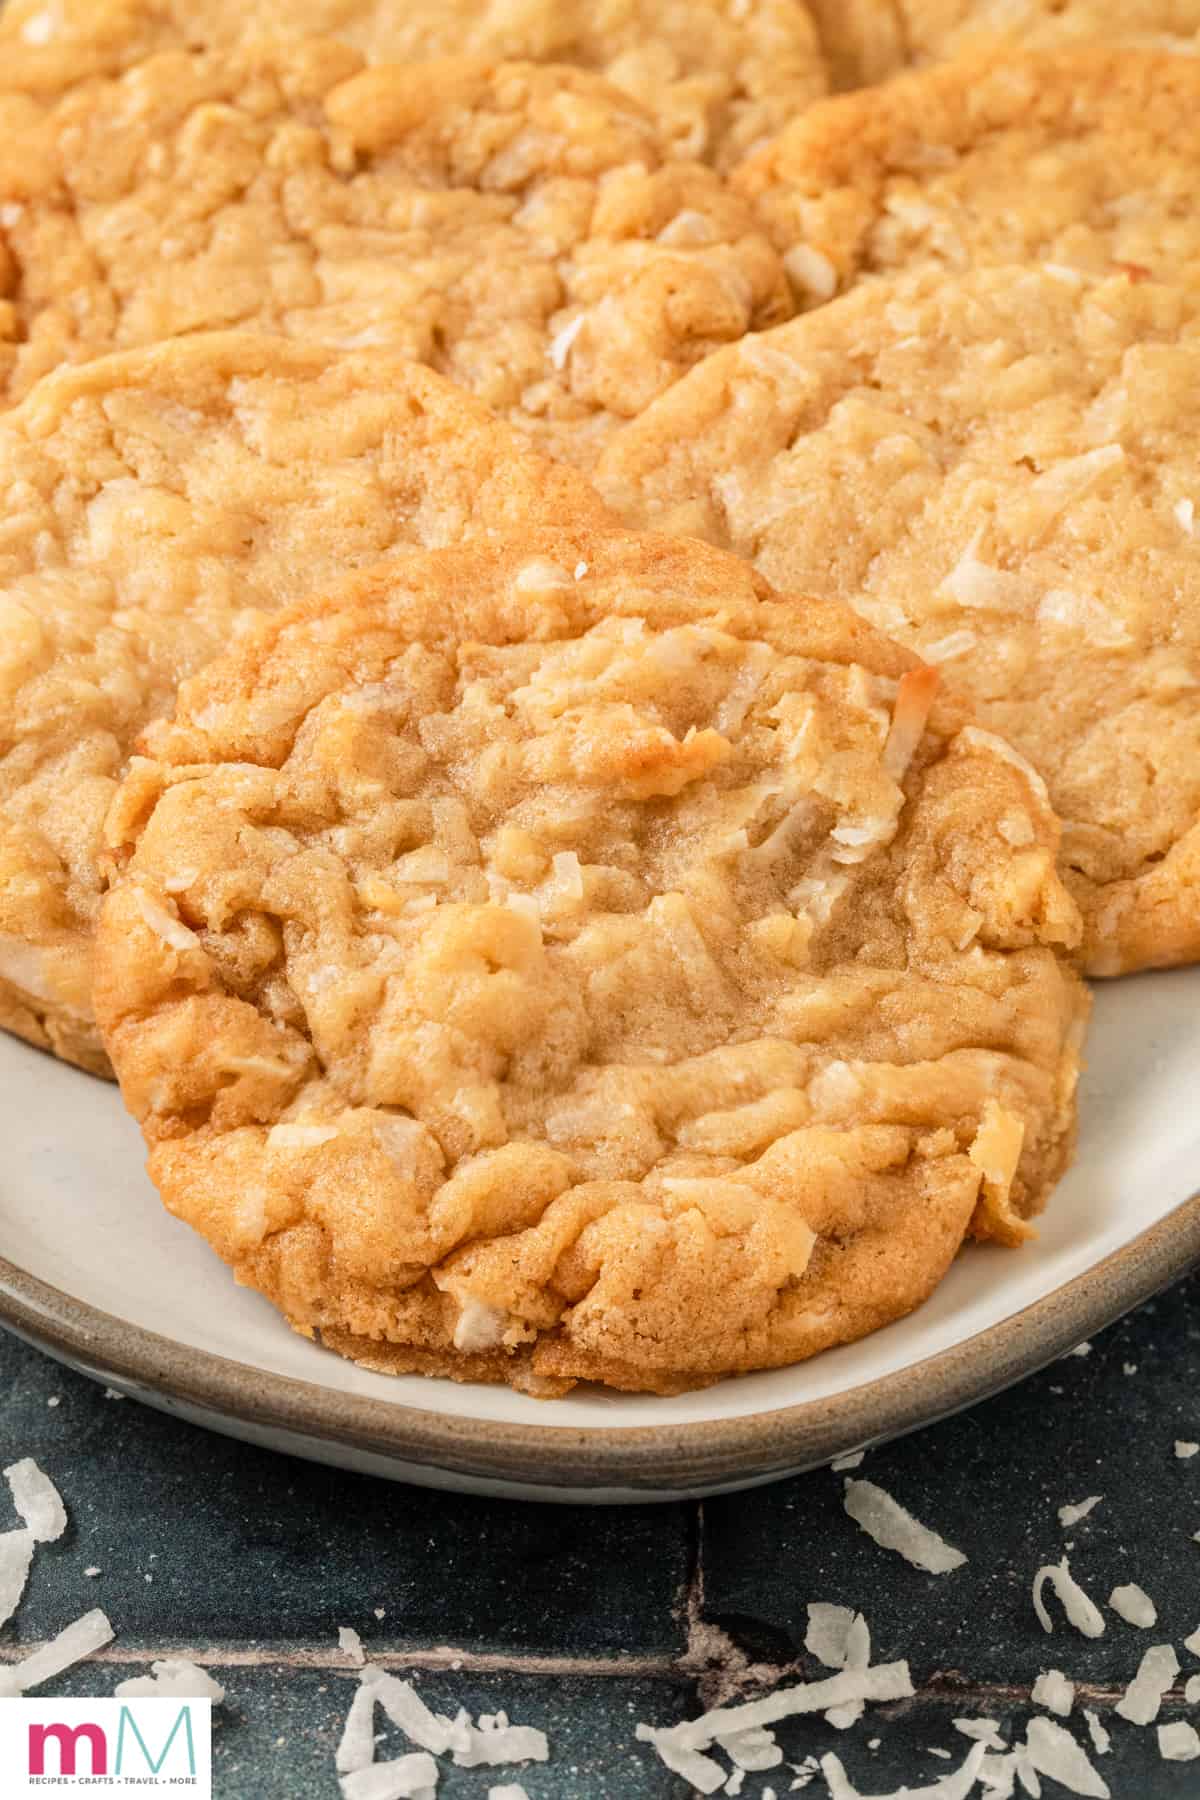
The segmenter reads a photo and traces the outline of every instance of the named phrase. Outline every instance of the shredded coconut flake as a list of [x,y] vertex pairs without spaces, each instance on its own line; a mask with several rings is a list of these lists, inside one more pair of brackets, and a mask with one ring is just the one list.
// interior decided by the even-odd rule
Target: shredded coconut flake
[[833,1472],[838,1473],[851,1471],[860,1467],[865,1457],[865,1451],[859,1450],[836,1458],[830,1465]]
[[[818,1760],[813,1756],[806,1756],[801,1763],[788,1765],[792,1771],[794,1778],[791,1784],[791,1791],[796,1791],[807,1787],[821,1772]],[[876,1745],[880,1740],[875,1740]]]
[[439,1774],[437,1765],[428,1753],[418,1752],[387,1762],[375,1764],[342,1777],[340,1783],[343,1800],[424,1800],[435,1793]]
[[881,759],[885,770],[897,783],[902,779],[922,738],[940,681],[937,670],[924,667],[906,672],[899,684],[890,728]]
[[577,853],[573,851],[556,852],[552,858],[553,881],[558,889],[573,899],[584,899],[585,889],[582,870]]
[[696,1719],[661,1729],[640,1723],[636,1728],[637,1740],[653,1744],[664,1764],[704,1793],[712,1793],[726,1779],[723,1769],[712,1759],[701,1755],[716,1743],[724,1744],[749,1730],[774,1725],[782,1719],[816,1713],[861,1702],[879,1702],[912,1697],[914,1690],[905,1661],[871,1667],[847,1669],[820,1681],[781,1688],[761,1699],[712,1711]]
[[53,1639],[19,1663],[0,1670],[0,1697],[12,1697],[36,1687],[62,1673],[111,1641],[115,1635],[110,1621],[99,1609],[90,1611],[65,1628]]
[[463,1768],[529,1762],[546,1762],[549,1758],[549,1746],[545,1733],[534,1727],[508,1724],[503,1715],[494,1720],[482,1716],[478,1726],[465,1725],[466,1745],[454,1748],[454,1763]]
[[1002,1753],[1007,1747],[999,1732],[998,1721],[988,1718],[964,1718],[952,1720],[954,1728],[970,1739],[983,1743],[987,1748]]
[[[967,726],[959,734],[959,740],[975,748],[986,750],[1017,769],[1024,775],[1038,798],[1049,806],[1049,794],[1045,783],[1038,771],[1003,738],[976,726]],[[1091,1345],[1085,1342],[1076,1347],[1067,1354],[1078,1357],[1085,1357],[1090,1353]]]
[[152,933],[175,950],[184,951],[198,947],[200,941],[196,934],[154,900],[143,889],[137,889],[135,895],[138,908],[144,921]]
[[670,246],[683,247],[711,243],[714,239],[714,229],[711,220],[704,214],[693,208],[683,208],[656,235],[656,241]]
[[1049,503],[1052,514],[1057,514],[1069,504],[1094,490],[1108,472],[1125,464],[1125,453],[1121,445],[1113,443],[1063,460],[1036,477],[1031,485],[1034,496]]
[[1046,1717],[1036,1717],[1029,1722],[1026,1734],[1026,1745],[1030,1762],[1038,1772],[1058,1782],[1072,1793],[1098,1800],[1109,1800],[1110,1790],[1079,1745],[1066,1729]]
[[1102,1499],[1103,1495],[1093,1495],[1078,1503],[1066,1504],[1058,1509],[1059,1523],[1065,1528],[1070,1528],[1089,1515]]
[[967,610],[1009,611],[1019,606],[1022,598],[1023,584],[1020,576],[988,565],[979,559],[978,553],[984,534],[982,526],[975,534],[954,567],[943,580],[938,591]]
[[652,1745],[665,1767],[682,1778],[695,1790],[704,1795],[714,1794],[726,1781],[725,1769],[712,1758],[697,1750],[676,1742],[672,1734],[677,1728],[654,1728],[640,1722],[634,1729],[637,1740]]
[[1160,1756],[1166,1761],[1189,1761],[1200,1757],[1200,1738],[1191,1724],[1183,1720],[1157,1726],[1157,1738]]
[[547,558],[537,557],[524,564],[516,574],[514,584],[518,590],[537,592],[570,587],[572,578],[562,566]]
[[336,1127],[306,1124],[299,1122],[284,1122],[272,1126],[267,1133],[267,1147],[273,1149],[301,1149],[317,1147],[339,1136]]
[[1068,1622],[1085,1636],[1097,1637],[1103,1634],[1105,1626],[1102,1614],[1070,1574],[1068,1560],[1064,1557],[1060,1564],[1044,1566],[1038,1570],[1033,1582],[1033,1605],[1038,1618],[1047,1634],[1053,1632],[1053,1623],[1041,1597],[1043,1586],[1049,1581],[1063,1606]]
[[1157,1621],[1157,1611],[1152,1599],[1135,1583],[1114,1588],[1109,1599],[1109,1606],[1126,1622],[1138,1628],[1151,1628]]
[[394,879],[406,884],[416,884],[445,885],[450,879],[450,861],[445,851],[435,844],[427,844],[398,856],[394,864]]
[[118,1684],[114,1690],[116,1697],[187,1698],[210,1699],[215,1706],[225,1700],[225,1690],[207,1672],[191,1661],[180,1658],[167,1658],[152,1662],[150,1676],[136,1677]]
[[0,1536],[0,1626],[6,1623],[16,1610],[24,1593],[31,1567],[35,1544],[34,1535],[28,1530],[14,1530]]
[[1056,624],[1072,629],[1080,628],[1093,646],[1100,648],[1117,648],[1130,645],[1133,639],[1126,623],[1099,597],[1063,588],[1053,588],[1046,591],[1037,607],[1037,618],[1040,623],[1052,626]]
[[1178,1659],[1172,1645],[1164,1644],[1150,1647],[1143,1656],[1136,1676],[1126,1689],[1115,1710],[1122,1717],[1135,1724],[1148,1725],[1156,1721],[1163,1697],[1179,1671]]
[[721,1746],[739,1772],[760,1772],[777,1766],[783,1762],[783,1754],[773,1734],[763,1727],[752,1727],[742,1731],[729,1734],[722,1738]]
[[364,1666],[366,1659],[360,1636],[353,1628],[343,1626],[338,1628],[338,1647],[346,1654],[359,1666]]
[[48,44],[53,39],[55,28],[55,20],[53,12],[49,8],[33,15],[23,22],[20,28],[20,36],[24,42],[39,46]]
[[807,1608],[808,1621],[805,1639],[805,1648],[827,1667],[842,1668],[846,1666],[849,1632],[856,1616],[853,1609],[828,1603],[810,1603]]
[[508,1320],[507,1312],[475,1299],[469,1298],[464,1301],[455,1325],[453,1340],[455,1348],[466,1353],[482,1353],[496,1348],[501,1344]]
[[986,1747],[981,1743],[974,1746],[959,1769],[919,1788],[904,1787],[886,1796],[865,1796],[851,1784],[839,1759],[831,1753],[823,1757],[820,1765],[828,1787],[831,1800],[965,1800],[976,1781],[986,1754]]
[[1074,1685],[1060,1670],[1053,1669],[1040,1673],[1034,1684],[1031,1696],[1033,1703],[1063,1717],[1068,1716],[1072,1709],[1075,1693]]
[[34,998],[50,1001],[54,1000],[54,991],[47,976],[44,957],[37,948],[0,933],[0,973]]
[[726,738],[741,728],[762,687],[764,677],[774,660],[773,655],[764,644],[756,643],[747,646],[741,665],[713,717],[713,727]]
[[361,1678],[364,1686],[369,1685],[372,1693],[391,1721],[411,1742],[436,1756],[467,1745],[468,1718],[462,1713],[454,1722],[431,1712],[410,1684],[375,1668],[368,1668]]
[[580,313],[576,318],[553,335],[549,342],[548,353],[552,366],[557,371],[561,371],[565,368],[573,345],[587,318],[586,313]]
[[1177,1459],[1190,1459],[1200,1452],[1200,1443],[1183,1440],[1176,1440],[1174,1446],[1174,1453]]
[[1084,1709],[1084,1716],[1094,1750],[1100,1755],[1107,1754],[1111,1747],[1111,1736],[1100,1721],[1096,1712],[1091,1709]]
[[937,1574],[949,1572],[966,1564],[967,1556],[950,1545],[936,1533],[919,1523],[884,1490],[872,1482],[851,1480],[846,1483],[845,1510],[881,1547],[895,1551],[915,1566]]
[[16,1509],[35,1541],[41,1543],[53,1542],[62,1537],[67,1525],[67,1515],[58,1489],[30,1457],[9,1465],[4,1472],[10,1488]]
[[944,637],[922,646],[921,654],[927,662],[940,664],[966,654],[977,644],[977,634],[972,630],[964,628],[949,633]]
[[994,1800],[1012,1800],[1019,1770],[1021,1774],[1024,1792],[1040,1796],[1040,1784],[1023,1745],[1005,1754],[986,1754],[980,1767],[979,1778],[981,1785]]
[[830,300],[835,293],[838,283],[837,269],[830,259],[810,245],[802,243],[794,246],[785,252],[782,259],[785,270],[791,280],[808,294],[821,301]]

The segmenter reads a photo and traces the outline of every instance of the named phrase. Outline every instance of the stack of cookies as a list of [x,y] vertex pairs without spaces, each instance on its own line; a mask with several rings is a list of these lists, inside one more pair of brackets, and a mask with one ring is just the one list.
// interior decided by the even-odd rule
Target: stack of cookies
[[299,1330],[374,1368],[498,1381],[552,1396],[584,1379],[661,1393],[800,1360],[919,1306],[969,1237],[1019,1248],[1070,1159],[1088,994],[1084,982],[1200,955],[1200,60],[1200,0],[1138,0],[1119,16],[1090,0],[603,0],[500,9],[471,0],[11,0],[0,15],[0,1025],[96,1075],[117,1074],[164,1201]]

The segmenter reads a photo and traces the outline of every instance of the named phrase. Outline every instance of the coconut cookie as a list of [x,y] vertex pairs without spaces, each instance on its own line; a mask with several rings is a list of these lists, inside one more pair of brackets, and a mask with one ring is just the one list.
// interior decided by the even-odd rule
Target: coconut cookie
[[7,351],[13,393],[58,363],[202,329],[250,326],[343,349],[382,348],[432,365],[572,459],[587,463],[613,421],[631,416],[713,348],[791,314],[787,280],[750,207],[709,168],[673,160],[648,114],[598,77],[562,66],[460,60],[362,69],[356,53],[325,39],[210,56],[160,55],[116,81],[85,84],[48,113],[39,135],[0,139],[0,293],[0,370]]
[[652,110],[675,153],[728,165],[826,91],[826,68],[811,14],[803,0],[566,0],[537,0],[515,7],[468,0],[250,0],[11,0],[0,15],[0,51],[6,84],[36,95],[52,94],[81,79],[120,72],[158,51],[227,49],[248,38],[284,40],[326,34],[352,45],[374,62],[417,62],[454,54],[565,63],[601,74]]
[[1078,914],[1054,872],[1058,830],[1036,780],[958,704],[935,700],[938,677],[837,604],[783,602],[741,562],[696,543],[615,533],[530,534],[508,545],[396,557],[333,596],[268,619],[182,691],[175,722],[152,728],[109,819],[118,879],[101,921],[96,1006],[165,1202],[304,1332],[379,1367],[495,1379],[554,1393],[581,1377],[660,1392],[805,1357],[902,1315],[929,1294],[968,1233],[1019,1244],[1068,1158],[1085,993],[1056,951],[1078,935]]
[[901,77],[881,89],[831,99],[798,120],[738,172],[737,184],[760,210],[804,304],[820,302],[868,275],[900,272],[930,262],[950,270],[1007,262],[1048,263],[1091,276],[1127,269],[1132,278],[1194,279],[1200,271],[1200,220],[1195,201],[1200,152],[1200,61],[1166,54],[1085,49],[1059,53],[982,57]]
[[104,816],[137,731],[172,704],[177,683],[227,644],[246,620],[399,545],[449,543],[493,528],[598,517],[603,509],[583,478],[542,458],[465,394],[421,368],[376,354],[339,354],[236,334],[218,334],[113,357],[49,378],[0,422],[0,1023],[92,1070],[106,1067],[90,1010],[90,948],[100,886],[96,864]]
[[622,434],[602,471],[601,488],[628,518],[704,535],[745,555],[778,586],[837,595],[938,666],[975,701],[983,726],[1006,737],[1041,771],[1063,824],[1063,872],[1085,916],[1085,964],[1096,975],[1188,961],[1200,955],[1200,306],[1194,292],[1120,279],[1092,285],[1038,271],[1003,267],[952,280],[936,272],[864,286],[834,304],[717,356]]

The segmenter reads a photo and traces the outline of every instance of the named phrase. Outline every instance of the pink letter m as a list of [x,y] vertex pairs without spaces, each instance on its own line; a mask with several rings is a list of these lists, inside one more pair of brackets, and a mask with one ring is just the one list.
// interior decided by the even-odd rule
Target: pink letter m
[[31,1775],[45,1775],[45,1743],[48,1738],[55,1738],[59,1747],[59,1774],[72,1776],[76,1774],[76,1756],[78,1739],[88,1739],[91,1751],[91,1775],[107,1775],[107,1749],[105,1733],[98,1724],[84,1724],[74,1728],[61,1724],[46,1726],[31,1724],[29,1728],[29,1771]]

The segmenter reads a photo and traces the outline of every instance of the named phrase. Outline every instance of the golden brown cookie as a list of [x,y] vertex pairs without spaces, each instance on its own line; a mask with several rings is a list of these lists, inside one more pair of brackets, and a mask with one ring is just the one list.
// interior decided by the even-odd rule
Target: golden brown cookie
[[464,393],[419,367],[377,354],[331,353],[263,338],[219,333],[112,357],[48,378],[0,422],[0,1023],[95,1071],[106,1067],[90,1008],[91,935],[101,890],[96,862],[105,814],[137,732],[172,703],[177,683],[230,641],[249,619],[401,544],[434,545],[496,529],[602,516],[600,504],[581,476],[544,460]]
[[601,490],[629,520],[702,534],[745,555],[777,586],[838,596],[937,665],[975,700],[982,724],[1008,738],[1041,771],[1063,824],[1063,873],[1085,916],[1085,964],[1094,975],[1194,960],[1200,950],[1200,294],[1121,278],[1100,283],[1023,268],[996,268],[953,280],[939,272],[867,284],[828,307],[716,356],[621,434],[600,474]]
[[709,350],[791,313],[787,280],[750,207],[710,168],[672,160],[648,114],[598,77],[562,66],[461,60],[363,69],[357,53],[325,39],[209,56],[162,54],[114,82],[85,83],[45,116],[39,131],[0,133],[0,375],[7,355],[14,394],[59,363],[196,330],[253,327],[342,349],[381,348],[431,364],[573,461],[589,463],[611,422],[631,416]]
[[36,94],[52,94],[81,79],[120,72],[157,51],[228,49],[246,38],[285,39],[325,34],[351,44],[374,62],[416,62],[452,55],[564,63],[605,75],[652,111],[675,154],[730,164],[826,90],[825,64],[805,0],[301,0],[49,0],[11,0],[0,14],[0,56],[5,84]]
[[760,210],[803,303],[814,304],[870,275],[896,273],[931,262],[949,270],[1006,262],[1048,262],[1095,275],[1124,265],[1166,281],[1200,277],[1200,214],[1194,202],[1200,158],[1200,61],[1161,53],[1083,49],[1058,53],[979,57],[904,76],[879,89],[841,96],[812,109],[737,172],[736,183]]
[[299,1329],[375,1366],[492,1379],[553,1393],[582,1378],[662,1392],[805,1357],[910,1311],[942,1276],[967,1232],[1019,1244],[1069,1156],[1085,992],[1057,952],[1078,935],[1078,914],[1054,872],[1058,830],[1037,781],[956,702],[935,699],[938,677],[838,604],[781,600],[741,562],[695,542],[615,533],[529,533],[508,544],[398,556],[331,596],[268,618],[181,692],[175,723],[152,728],[109,819],[119,876],[100,925],[96,1004],[124,1095],[151,1145],[150,1170],[167,1203]]

